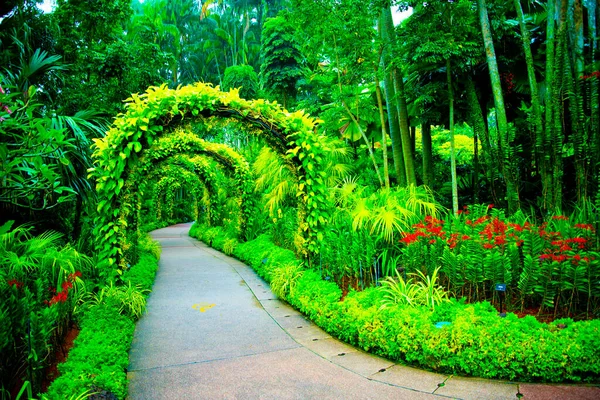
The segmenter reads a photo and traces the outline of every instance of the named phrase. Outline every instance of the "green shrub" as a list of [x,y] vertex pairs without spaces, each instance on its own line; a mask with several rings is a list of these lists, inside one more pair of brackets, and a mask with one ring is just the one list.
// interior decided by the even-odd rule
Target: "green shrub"
[[92,305],[82,318],[80,324],[81,330],[70,352],[66,362],[59,365],[60,376],[51,384],[46,395],[50,399],[67,399],[74,395],[78,395],[88,390],[98,388],[113,394],[120,399],[127,398],[127,378],[126,371],[129,361],[128,351],[130,347],[135,327],[135,320],[141,315],[147,294],[151,289],[158,266],[156,243],[144,238],[140,243],[141,253],[138,262],[122,274],[122,279],[126,286],[107,286],[100,291]]
[[300,265],[295,263],[291,264],[286,264],[279,266],[272,271],[270,285],[273,292],[280,298],[285,299],[290,295],[294,294],[298,281],[301,277],[304,271]]
[[156,253],[154,250],[153,252],[144,254],[141,255],[138,263],[123,273],[122,277],[122,281],[130,283],[135,287],[139,287],[143,290],[151,290],[158,267]]
[[47,395],[50,399],[64,399],[95,386],[111,392],[119,399],[124,399],[127,395],[127,382],[126,369],[129,363],[128,350],[130,346],[135,326],[134,322],[126,316],[121,314],[117,308],[110,305],[101,304],[88,312],[81,322],[81,331],[74,344],[65,363],[59,365],[60,377],[55,380],[48,390]]
[[[452,299],[434,307],[391,304],[382,308],[387,293],[380,287],[369,288],[361,292],[350,291],[342,301],[342,290],[328,277],[324,281],[319,271],[307,270],[298,277],[289,271],[297,272],[300,264],[292,252],[275,246],[268,235],[261,235],[254,240],[239,244],[234,251],[234,255],[251,266],[268,281],[275,282],[274,287],[284,287],[293,275],[296,283],[293,291],[281,289],[279,295],[332,335],[366,350],[393,360],[444,373],[510,380],[560,382],[597,381],[600,377],[600,320],[574,322],[568,318],[549,324],[542,323],[531,317],[520,318],[509,312],[505,318],[499,317],[496,309],[488,302],[470,304]],[[437,328],[435,323],[448,320],[452,324]]]

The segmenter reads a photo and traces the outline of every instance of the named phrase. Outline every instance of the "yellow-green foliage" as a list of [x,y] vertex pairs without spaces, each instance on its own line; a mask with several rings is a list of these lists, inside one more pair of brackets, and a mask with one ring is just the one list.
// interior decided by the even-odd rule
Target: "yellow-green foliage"
[[[143,176],[157,160],[181,153],[202,153],[214,156],[218,160],[233,166],[233,173],[242,193],[247,193],[253,188],[247,178],[248,166],[243,157],[222,145],[205,142],[193,135],[181,131],[163,135],[166,126],[178,126],[191,120],[201,122],[206,116],[233,117],[260,128],[258,132],[262,133],[273,148],[295,166],[298,177],[299,221],[300,232],[307,238],[305,250],[316,252],[318,248],[317,243],[322,237],[320,230],[329,218],[325,205],[327,200],[326,174],[323,167],[326,154],[332,149],[323,136],[314,132],[315,121],[301,111],[290,113],[275,103],[262,100],[249,101],[241,99],[236,89],[226,93],[205,84],[199,83],[170,90],[166,85],[149,88],[144,94],[134,94],[128,101],[126,113],[119,115],[105,137],[94,141],[93,157],[97,165],[89,175],[96,180],[98,199],[95,234],[100,264],[107,278],[115,275],[112,270],[122,258],[121,243],[128,225],[128,216],[134,212],[133,193],[135,178],[134,170]],[[242,201],[242,215],[247,215],[248,210]],[[155,155],[146,154],[150,149]]]

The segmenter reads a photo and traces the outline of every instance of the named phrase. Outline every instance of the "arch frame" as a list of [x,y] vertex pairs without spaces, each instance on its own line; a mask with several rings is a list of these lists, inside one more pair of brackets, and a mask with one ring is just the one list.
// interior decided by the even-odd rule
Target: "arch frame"
[[328,150],[325,137],[315,131],[316,121],[301,111],[290,113],[276,103],[263,100],[245,100],[240,98],[237,90],[233,89],[224,93],[208,84],[199,83],[170,90],[167,86],[151,87],[143,94],[134,94],[127,101],[127,112],[119,114],[104,139],[94,139],[93,156],[96,166],[90,170],[90,177],[95,179],[98,197],[97,212],[94,231],[101,270],[106,269],[106,274],[114,276],[111,270],[118,265],[122,254],[119,244],[120,233],[128,228],[124,216],[131,211],[131,200],[124,197],[122,193],[128,174],[138,163],[141,156],[152,147],[154,141],[162,135],[166,127],[182,125],[183,121],[219,116],[227,118],[235,118],[257,127],[268,144],[295,168],[298,179],[298,212],[299,230],[304,239],[298,251],[306,255],[319,252],[317,243],[322,237],[321,228],[327,222],[325,171],[321,169]]

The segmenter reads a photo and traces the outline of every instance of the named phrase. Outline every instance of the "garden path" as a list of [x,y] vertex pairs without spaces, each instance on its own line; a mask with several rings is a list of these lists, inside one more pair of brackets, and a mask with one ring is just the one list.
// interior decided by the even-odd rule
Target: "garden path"
[[147,313],[138,321],[130,353],[130,363],[128,369],[130,399],[383,399],[516,399],[519,392],[527,399],[598,399],[600,392],[599,388],[519,384],[477,379],[460,378],[413,369],[360,351],[331,337],[273,294],[266,283],[248,266],[215,250],[188,236],[189,224],[179,224],[152,232],[152,236],[160,242],[163,250],[153,291],[148,300]]

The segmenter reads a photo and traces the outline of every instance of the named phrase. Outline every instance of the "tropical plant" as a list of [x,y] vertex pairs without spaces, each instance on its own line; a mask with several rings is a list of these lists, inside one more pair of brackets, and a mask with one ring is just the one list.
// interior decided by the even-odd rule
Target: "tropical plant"
[[146,308],[146,300],[145,295],[151,291],[132,285],[130,282],[123,286],[117,286],[112,283],[104,287],[96,294],[91,294],[89,298],[86,302],[88,307],[98,306],[100,304],[108,304],[115,307],[121,314],[125,315],[134,320],[138,320],[143,314]]
[[284,265],[279,265],[272,269],[271,276],[271,281],[270,283],[272,291],[281,299],[287,299],[288,296],[293,296],[299,279],[301,278],[304,272],[301,264],[286,264]]
[[431,274],[425,274],[419,270],[409,275],[418,279],[414,282],[412,278],[406,279],[396,269],[396,278],[389,276],[381,281],[382,286],[381,290],[385,293],[381,308],[384,308],[394,304],[412,306],[424,306],[433,311],[436,306],[449,301],[448,294],[443,287],[438,286],[438,273],[441,267],[437,267]]
[[304,75],[303,66],[303,61],[299,46],[293,35],[293,27],[282,13],[280,16],[266,20],[263,27],[261,42],[261,47],[262,61],[260,74],[263,89],[266,93],[271,94],[286,107],[294,102],[297,91],[296,84]]
[[254,99],[258,98],[259,86],[258,76],[252,67],[248,65],[240,65],[236,66],[232,66],[225,69],[222,87],[223,92],[232,89],[239,89],[240,97],[247,99]]

